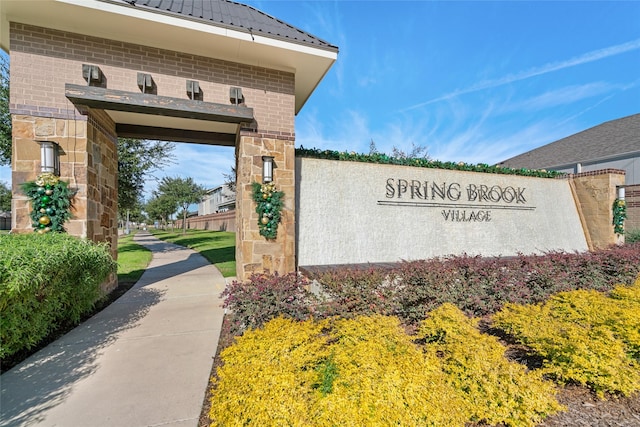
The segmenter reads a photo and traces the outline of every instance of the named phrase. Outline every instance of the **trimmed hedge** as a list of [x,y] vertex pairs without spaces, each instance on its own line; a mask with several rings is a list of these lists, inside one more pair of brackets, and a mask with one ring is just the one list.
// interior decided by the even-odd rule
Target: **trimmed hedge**
[[577,253],[552,252],[544,255],[523,255],[507,258],[494,257],[488,258],[464,255],[401,263],[396,267],[388,270],[372,269],[364,270],[337,270],[326,272],[315,277],[332,300],[333,307],[348,307],[350,312],[361,314],[375,313],[398,316],[406,322],[412,324],[420,321],[432,310],[444,303],[452,303],[469,315],[480,316],[494,313],[507,303],[529,304],[543,302],[554,293],[579,289],[591,289],[599,291],[610,291],[616,284],[632,284],[640,271],[640,244],[632,244],[593,252]]
[[387,155],[383,153],[364,154],[352,152],[329,150],[322,150],[314,148],[310,149],[300,148],[295,149],[295,156],[300,157],[313,158],[330,160],[351,161],[367,163],[399,165],[425,168],[453,170],[512,175],[527,176],[545,178],[555,178],[567,175],[561,172],[541,170],[532,170],[523,168],[516,169],[481,163],[475,165],[462,162],[446,162],[424,158],[418,158],[396,157]]
[[577,253],[552,252],[545,255],[532,255],[507,258],[483,258],[464,255],[400,263],[395,268],[339,269],[317,274],[313,278],[320,288],[319,292],[311,293],[311,280],[295,274],[280,277],[255,275],[245,284],[235,282],[224,291],[225,306],[233,311],[236,327],[240,330],[249,327],[259,327],[279,314],[299,320],[311,317],[318,318],[337,316],[347,318],[374,314],[398,316],[404,323],[415,325],[426,317],[427,313],[445,303],[452,303],[468,315],[482,316],[498,312],[506,303],[529,304],[540,303],[556,293],[580,289],[611,291],[616,284],[632,284],[640,272],[640,242],[593,252]]
[[6,358],[20,351],[32,348],[53,331],[62,325],[78,323],[84,313],[89,312],[100,297],[100,285],[108,278],[109,274],[116,272],[116,264],[110,255],[107,244],[97,244],[61,233],[49,233],[42,235],[34,234],[0,235],[0,358]]

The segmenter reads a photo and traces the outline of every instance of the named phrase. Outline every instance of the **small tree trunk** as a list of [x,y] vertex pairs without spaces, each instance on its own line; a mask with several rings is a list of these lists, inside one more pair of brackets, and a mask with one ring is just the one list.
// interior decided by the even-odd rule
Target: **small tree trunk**
[[186,225],[187,214],[187,210],[185,209],[183,209],[183,234],[186,234],[186,230],[187,224]]

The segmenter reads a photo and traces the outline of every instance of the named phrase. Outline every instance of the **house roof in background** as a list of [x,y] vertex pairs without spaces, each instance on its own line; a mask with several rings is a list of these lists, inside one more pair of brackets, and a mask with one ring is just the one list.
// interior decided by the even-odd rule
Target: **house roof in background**
[[227,0],[100,0],[109,2],[124,3],[154,12],[167,14],[182,18],[191,19],[222,27],[258,34],[267,37],[279,39],[325,49],[337,52],[337,47],[311,34],[267,14],[250,6]]
[[606,122],[578,133],[498,163],[504,167],[536,169],[551,168],[609,158],[630,153],[640,153],[640,114],[637,114]]

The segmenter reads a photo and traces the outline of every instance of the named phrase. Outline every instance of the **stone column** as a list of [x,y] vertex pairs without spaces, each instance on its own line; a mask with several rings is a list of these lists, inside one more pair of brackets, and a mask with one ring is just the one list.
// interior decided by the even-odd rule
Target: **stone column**
[[[103,111],[94,111],[88,115],[70,119],[65,118],[38,117],[27,115],[12,115],[13,144],[12,165],[13,196],[12,205],[12,231],[17,232],[32,232],[30,216],[31,202],[22,192],[19,183],[34,180],[41,172],[39,139],[55,142],[60,146],[60,178],[68,183],[70,188],[76,192],[72,201],[71,220],[64,225],[69,234],[99,242],[108,242],[111,246],[111,253],[115,260],[117,256],[117,139],[115,135],[115,125]],[[107,292],[118,284],[115,276],[102,286]]]
[[625,170],[607,169],[577,174],[572,177],[580,206],[594,249],[602,249],[614,244],[624,243],[624,236],[617,236],[612,225],[613,217],[612,207],[617,195],[616,187],[625,184]]
[[[238,280],[247,280],[253,273],[284,274],[295,271],[295,179],[294,175],[295,161],[294,136],[279,134],[267,134],[246,130],[240,132],[236,150],[237,163],[236,240],[236,272]],[[285,195],[281,222],[278,228],[277,238],[273,241],[264,239],[259,233],[256,205],[252,198],[252,182],[262,182],[262,158],[265,154],[274,157],[274,182],[278,191],[283,191]]]

